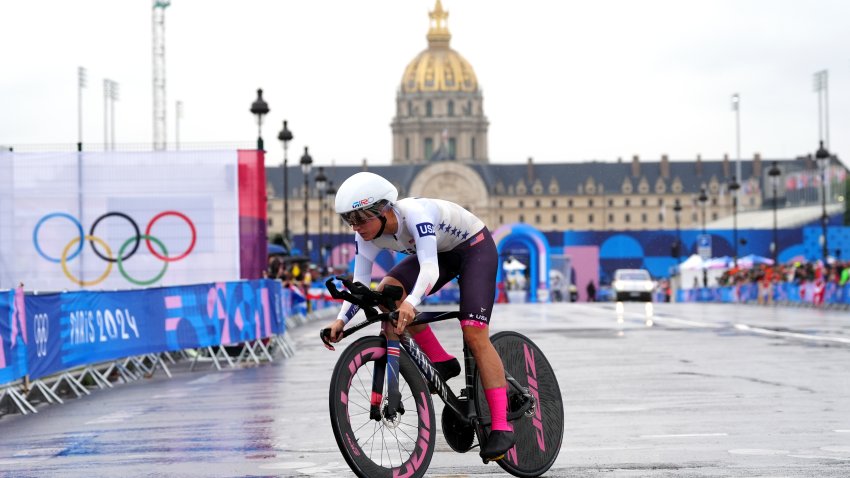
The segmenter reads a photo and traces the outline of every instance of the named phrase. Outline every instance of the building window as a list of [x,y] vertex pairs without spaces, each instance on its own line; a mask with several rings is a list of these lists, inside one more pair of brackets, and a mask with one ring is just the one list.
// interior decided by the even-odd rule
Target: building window
[[613,207],[614,205],[614,200],[612,199],[608,199],[608,205],[609,207]]
[[433,139],[431,138],[427,138],[426,137],[424,146],[425,150],[425,159],[426,161],[430,160],[433,154]]
[[691,219],[694,223],[698,221],[698,218],[696,213],[692,213],[692,219]]
[[426,100],[426,117],[432,117],[433,110],[432,103],[429,99],[427,102]]
[[573,201],[572,199],[568,199],[567,203],[568,207],[573,207]]
[[628,198],[627,197],[624,201],[624,206],[628,207],[629,205],[630,207],[630,199]]
[[502,208],[503,206],[503,200],[500,199],[498,202],[499,208]]
[[647,206],[647,201],[644,197],[642,200],[641,198],[641,204],[643,207]]
[[659,223],[663,223],[665,218],[664,219],[664,214],[660,213],[658,215],[658,221]]
[[557,224],[558,223],[558,219],[557,214],[553,214],[552,217],[551,221],[553,224]]
[[268,225],[269,227],[273,226],[273,222],[272,218],[269,218],[268,221]]
[[410,158],[410,140],[409,138],[405,138],[405,159],[409,160]]
[[540,224],[541,222],[541,217],[538,213],[536,216],[535,214],[535,224]]
[[500,224],[504,224],[504,219],[502,215],[499,215],[499,222]]
[[718,219],[718,213],[714,212],[712,214],[712,219],[713,221]]
[[407,104],[408,116],[411,117],[413,116],[413,108],[412,101],[408,101]]
[[608,218],[608,222],[613,224],[615,221],[614,215],[613,213],[609,213]]
[[624,216],[624,222],[626,223],[630,223],[630,214],[626,213]]
[[588,199],[588,207],[593,207],[594,203],[593,199]]
[[574,221],[574,219],[573,214],[568,214],[568,223],[572,224]]
[[648,220],[648,216],[646,213],[642,213],[641,215],[641,219],[642,223],[646,224]]
[[540,207],[540,200],[535,200],[535,207],[538,208]]
[[557,200],[553,199],[551,202],[551,207],[555,208],[556,206],[557,208]]
[[471,159],[474,160],[476,159],[476,138],[474,137],[472,138],[471,139]]
[[466,116],[470,116],[472,112],[472,104],[471,100],[467,102],[467,105],[465,113]]
[[664,204],[664,200],[663,198],[659,198],[658,201],[658,206],[663,206]]
[[593,214],[589,214],[588,217],[588,223],[593,223],[594,221],[594,216]]
[[454,102],[451,100],[449,100],[448,103],[448,115],[449,117],[453,117],[454,115]]
[[713,206],[717,206],[718,204],[717,198],[715,197],[713,197],[711,201],[711,205]]
[[448,139],[449,156],[452,160],[456,158],[456,139],[452,137]]
[[518,207],[522,208],[523,206],[524,208],[524,200],[519,200],[518,203]]
[[525,215],[521,214],[519,216],[519,222],[524,222],[524,216]]

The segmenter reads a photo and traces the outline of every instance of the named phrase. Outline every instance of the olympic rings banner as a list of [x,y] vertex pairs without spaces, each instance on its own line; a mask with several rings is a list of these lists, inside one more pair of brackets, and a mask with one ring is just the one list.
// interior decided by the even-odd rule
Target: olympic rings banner
[[[247,151],[168,151],[160,152],[0,153],[0,288],[12,288],[23,282],[28,290],[51,291],[98,289],[109,290],[190,284],[206,281],[230,281],[260,276],[243,274],[242,267],[261,271],[265,264],[264,251],[253,251],[254,243],[266,244],[265,229],[254,224],[265,225],[265,203],[259,204],[254,196],[242,194],[251,207],[241,204],[239,171],[257,155]],[[246,234],[241,229],[242,211],[262,211],[251,224],[254,229]],[[241,244],[254,253],[248,263],[243,257]],[[246,185],[263,179],[252,178]]]
[[27,335],[31,338],[26,349],[26,371],[33,380],[78,366],[108,361],[136,355],[218,345],[231,345],[284,333],[285,327],[281,283],[273,280],[255,280],[148,289],[135,291],[93,292],[84,291],[26,296]]

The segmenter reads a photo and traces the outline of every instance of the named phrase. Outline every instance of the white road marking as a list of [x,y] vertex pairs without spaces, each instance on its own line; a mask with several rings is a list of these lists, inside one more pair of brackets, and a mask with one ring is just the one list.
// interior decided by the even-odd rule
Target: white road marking
[[216,383],[229,378],[232,374],[232,372],[228,372],[226,373],[216,373],[208,374],[203,377],[188,382],[188,384],[211,384]]
[[788,455],[790,451],[786,450],[766,449],[733,449],[728,452],[732,454],[745,455],[761,455],[765,456],[774,455]]
[[765,335],[790,338],[827,342],[832,342],[846,344],[850,344],[850,339],[846,338],[823,336],[790,332],[775,331],[758,327],[754,327],[744,324],[735,324],[734,327],[739,330]]
[[688,434],[669,434],[647,435],[641,435],[640,438],[671,438],[694,437],[702,437],[725,436],[729,435],[726,433],[690,433]]

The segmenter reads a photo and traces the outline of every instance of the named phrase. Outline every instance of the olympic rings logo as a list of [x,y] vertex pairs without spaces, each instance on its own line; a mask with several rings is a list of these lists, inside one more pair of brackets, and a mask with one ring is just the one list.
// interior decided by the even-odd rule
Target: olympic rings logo
[[[144,234],[141,234],[139,227],[135,220],[125,213],[112,211],[99,216],[92,224],[88,234],[84,234],[83,226],[77,218],[67,213],[57,212],[45,215],[37,223],[33,231],[33,243],[38,254],[48,261],[60,264],[65,275],[69,280],[83,287],[94,286],[105,280],[111,272],[115,263],[123,277],[132,284],[143,286],[150,285],[158,281],[165,275],[169,263],[181,260],[188,256],[195,247],[197,236],[196,228],[191,219],[181,212],[173,211],[164,211],[154,216],[148,223]],[[175,216],[186,222],[191,232],[191,240],[187,249],[178,255],[170,256],[163,242],[151,234],[152,228],[157,221],[166,216]],[[67,219],[75,226],[78,233],[64,248],[60,257],[51,257],[42,250],[39,240],[39,232],[44,223],[55,218]],[[80,280],[72,274],[67,265],[82,252],[83,244],[86,239],[90,243],[92,250],[96,256],[106,262],[106,269],[98,278],[88,281]],[[95,229],[101,221],[110,217],[117,217],[128,221],[136,234],[130,237],[119,247],[117,256],[113,256],[112,250],[106,242],[95,234]],[[164,263],[162,270],[151,279],[143,280],[131,277],[124,268],[124,262],[131,258],[138,250],[143,238],[148,251],[157,259]],[[155,250],[152,243],[156,244],[162,253]],[[132,243],[132,249],[127,250]],[[98,246],[104,250],[99,251]]]
[[36,353],[37,357],[45,357],[47,354],[47,345],[49,334],[49,322],[47,314],[35,314],[34,319],[34,338],[36,346]]

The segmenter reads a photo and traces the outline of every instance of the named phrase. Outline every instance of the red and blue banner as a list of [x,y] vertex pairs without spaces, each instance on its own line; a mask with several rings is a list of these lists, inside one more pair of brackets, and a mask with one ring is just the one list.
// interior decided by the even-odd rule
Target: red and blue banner
[[248,281],[213,283],[132,291],[98,292],[79,291],[63,293],[24,296],[22,291],[0,293],[0,334],[3,340],[3,361],[0,365],[0,385],[27,374],[36,379],[79,366],[109,361],[137,355],[217,345],[232,345],[285,333],[282,287],[279,281],[269,280]]

